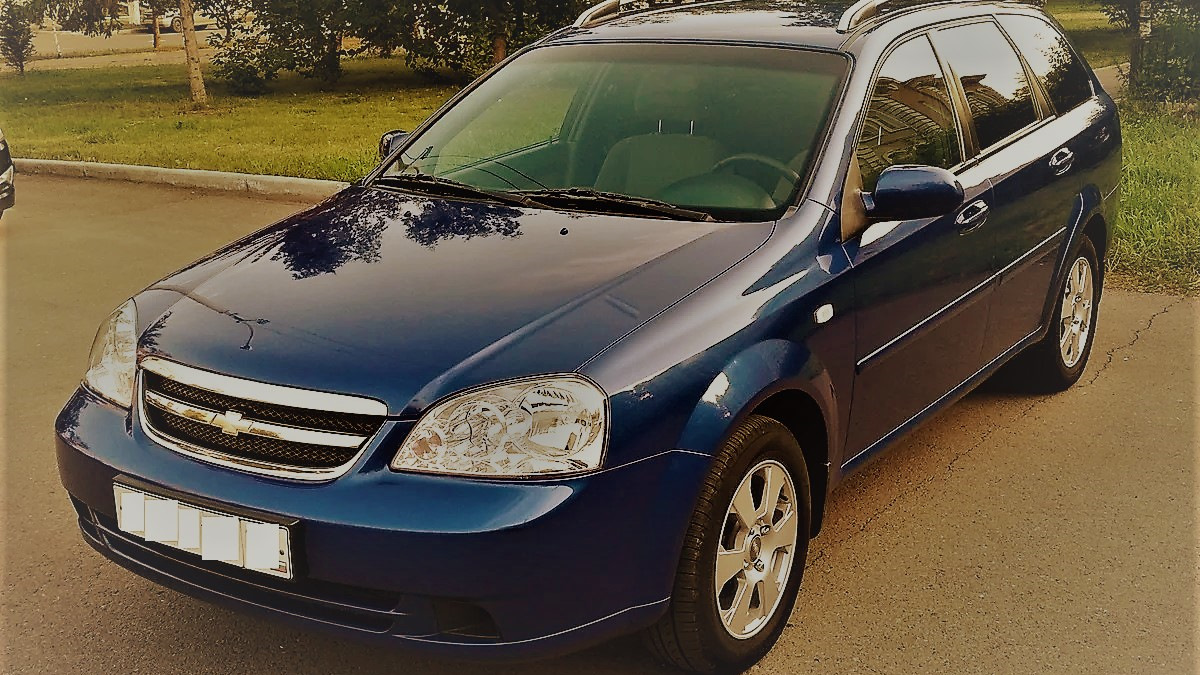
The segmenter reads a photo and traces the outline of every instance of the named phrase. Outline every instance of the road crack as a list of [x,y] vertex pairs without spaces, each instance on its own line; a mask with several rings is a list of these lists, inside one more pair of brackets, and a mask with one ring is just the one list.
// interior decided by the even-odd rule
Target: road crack
[[1106,354],[1105,361],[1093,374],[1091,378],[1077,387],[1081,389],[1088,387],[1095,383],[1114,361],[1117,353],[1132,348],[1141,338],[1147,332],[1153,327],[1155,321],[1163,315],[1168,313],[1171,309],[1185,301],[1186,298],[1178,297],[1161,309],[1153,313],[1146,321],[1144,326],[1136,330],[1132,339],[1126,343],[1112,348]]

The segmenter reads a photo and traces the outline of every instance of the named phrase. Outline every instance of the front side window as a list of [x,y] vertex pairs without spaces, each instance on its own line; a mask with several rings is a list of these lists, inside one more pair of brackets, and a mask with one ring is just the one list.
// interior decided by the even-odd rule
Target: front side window
[[862,177],[864,191],[873,191],[878,177],[884,169],[897,164],[918,164],[949,168],[962,161],[954,110],[942,71],[927,38],[921,37],[904,43],[892,51],[879,71],[869,103],[857,149],[857,157]]
[[1000,17],[1000,22],[1025,57],[1026,61],[1044,86],[1055,109],[1060,115],[1069,111],[1091,98],[1093,94],[1089,76],[1083,64],[1070,48],[1065,37],[1044,20],[1038,17],[1023,15],[1005,15]]
[[947,61],[961,82],[973,118],[980,150],[986,149],[1036,121],[1038,116],[1023,65],[1016,53],[997,25],[989,21],[954,27],[937,31],[933,35],[934,43],[940,55]]
[[648,200],[710,214],[720,220],[770,219],[792,204],[806,180],[850,62],[842,55],[797,49],[680,44],[591,44],[542,47],[526,53],[487,79],[406,146],[406,150],[381,174],[380,182],[414,176],[442,178],[497,192],[516,193],[556,208],[581,208],[583,191]]

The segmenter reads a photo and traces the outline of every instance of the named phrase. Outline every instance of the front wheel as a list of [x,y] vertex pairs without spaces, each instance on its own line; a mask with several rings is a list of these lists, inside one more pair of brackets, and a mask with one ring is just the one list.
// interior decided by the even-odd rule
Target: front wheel
[[177,17],[172,20],[171,24],[171,28],[174,32],[179,33],[183,33],[183,23],[181,17]]
[[701,673],[740,672],[760,660],[777,641],[793,608],[806,561],[811,521],[810,481],[801,448],[789,430],[773,418],[751,416],[723,444],[705,481],[686,535],[668,614],[644,633],[646,644],[659,658],[681,668]]

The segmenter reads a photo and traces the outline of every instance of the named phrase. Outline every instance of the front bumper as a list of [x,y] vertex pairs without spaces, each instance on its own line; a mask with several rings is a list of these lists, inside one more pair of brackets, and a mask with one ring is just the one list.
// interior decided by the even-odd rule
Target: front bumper
[[[6,170],[0,170],[0,212],[12,207],[15,202],[15,190],[14,183],[12,179],[12,173],[9,173],[7,178],[3,175]],[[0,167],[6,166],[4,162],[0,160]]]
[[[105,556],[149,579],[203,598],[357,636],[371,637],[428,651],[472,659],[541,657],[578,649],[651,624],[666,609],[685,528],[708,458],[685,452],[665,452],[645,460],[584,477],[554,481],[494,482],[392,473],[385,465],[411,424],[390,421],[355,468],[341,480],[319,485],[289,483],[210,466],[163,448],[145,436],[134,419],[80,389],[57,418],[56,441],[60,474],[78,512],[85,539]],[[253,510],[299,521],[292,539],[297,579],[288,581],[213,563],[118,532],[111,484],[119,477],[170,493],[181,493],[237,511]]]

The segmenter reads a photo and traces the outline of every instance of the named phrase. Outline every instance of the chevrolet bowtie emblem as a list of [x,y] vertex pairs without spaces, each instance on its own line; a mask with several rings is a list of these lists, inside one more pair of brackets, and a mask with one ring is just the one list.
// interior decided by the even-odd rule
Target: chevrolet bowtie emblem
[[224,434],[234,436],[250,431],[254,422],[244,419],[242,414],[234,411],[228,411],[213,418],[210,424],[220,429]]

